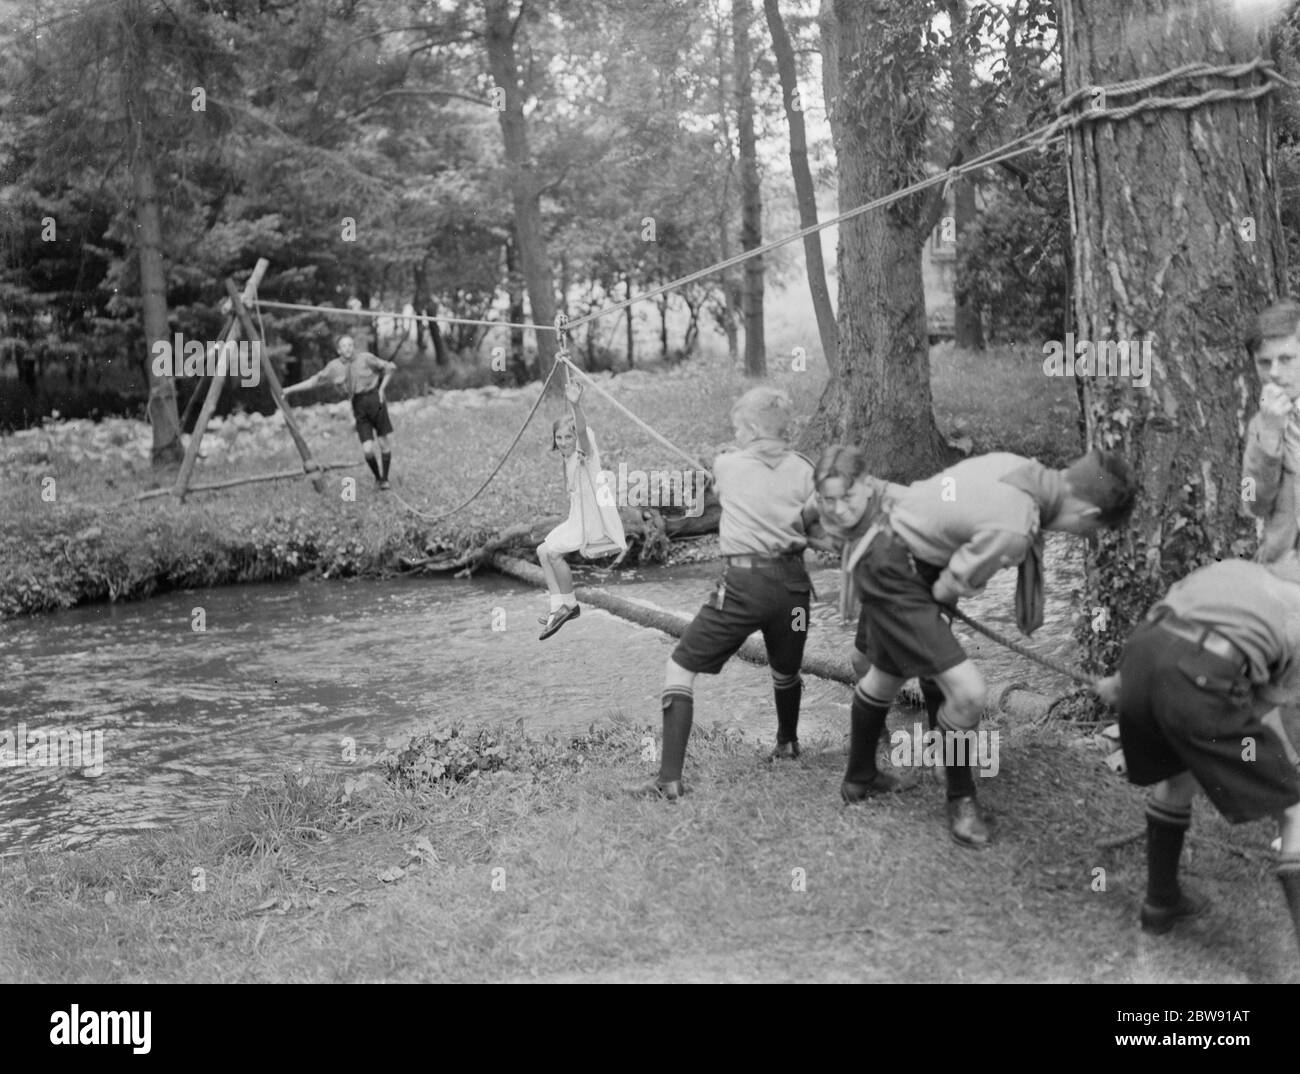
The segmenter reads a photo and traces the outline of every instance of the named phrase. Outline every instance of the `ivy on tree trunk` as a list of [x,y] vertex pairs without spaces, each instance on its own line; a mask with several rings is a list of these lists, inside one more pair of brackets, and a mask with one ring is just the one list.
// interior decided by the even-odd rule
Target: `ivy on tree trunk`
[[[1139,500],[1128,528],[1105,536],[1088,556],[1081,639],[1090,667],[1110,671],[1131,628],[1170,584],[1211,560],[1247,552],[1249,528],[1242,521],[1240,475],[1245,409],[1259,389],[1244,346],[1254,315],[1280,292],[1285,254],[1277,207],[1269,98],[1225,102],[1188,110],[1167,109],[1119,122],[1089,121],[1069,137],[1069,176],[1073,199],[1075,336],[1092,343],[1150,340],[1150,386],[1136,386],[1133,378],[1088,375],[1083,386],[1088,444],[1120,452],[1132,464],[1140,482]],[[1213,0],[1182,3],[1174,19],[1163,0],[1065,0],[1061,7],[1065,93],[1161,73],[1197,60],[1225,66],[1268,54],[1264,35]],[[1229,79],[1209,78],[1159,87],[1160,96],[1194,95],[1213,87],[1231,87]]]

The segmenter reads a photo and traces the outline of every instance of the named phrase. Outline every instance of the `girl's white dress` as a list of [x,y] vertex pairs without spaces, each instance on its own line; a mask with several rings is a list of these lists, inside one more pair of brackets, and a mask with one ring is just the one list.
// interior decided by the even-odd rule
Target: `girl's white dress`
[[577,449],[564,460],[566,484],[570,499],[570,510],[568,518],[548,534],[545,543],[552,550],[559,553],[580,552],[584,557],[595,558],[625,551],[626,539],[618,509],[611,474],[602,470],[594,431],[588,425],[587,436],[591,449],[590,455]]

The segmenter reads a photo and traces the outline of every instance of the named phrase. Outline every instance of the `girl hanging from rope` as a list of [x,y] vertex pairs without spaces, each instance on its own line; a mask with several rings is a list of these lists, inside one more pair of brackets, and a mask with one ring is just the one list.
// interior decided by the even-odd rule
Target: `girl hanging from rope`
[[539,640],[547,639],[569,620],[579,616],[580,609],[573,592],[572,574],[564,558],[567,553],[578,552],[590,559],[625,551],[626,540],[613,493],[600,469],[600,459],[593,430],[588,426],[581,404],[582,386],[570,380],[566,385],[565,393],[572,413],[556,420],[553,426],[552,449],[561,453],[570,505],[569,515],[565,522],[551,531],[536,552],[550,592],[550,613],[540,621],[544,625]]

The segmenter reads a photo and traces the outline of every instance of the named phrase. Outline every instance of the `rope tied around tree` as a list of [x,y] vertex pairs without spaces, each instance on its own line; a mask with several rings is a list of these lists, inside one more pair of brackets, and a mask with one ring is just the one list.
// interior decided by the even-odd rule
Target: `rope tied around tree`
[[[1234,65],[1218,66],[1202,62],[1190,63],[1164,73],[1112,84],[1082,87],[1062,99],[1056,109],[1058,116],[1044,136],[1044,142],[1086,123],[1099,122],[1121,122],[1140,113],[1167,109],[1187,111],[1225,101],[1246,101],[1260,98],[1271,92],[1280,84],[1295,88],[1295,84],[1280,74],[1269,59],[1257,57],[1253,60]],[[1119,107],[1110,104],[1114,99],[1133,96],[1177,80],[1216,78],[1238,80],[1261,74],[1265,80],[1250,86],[1222,87],[1206,90],[1196,95],[1172,96],[1150,96]],[[1092,103],[1082,111],[1074,111],[1083,101]]]

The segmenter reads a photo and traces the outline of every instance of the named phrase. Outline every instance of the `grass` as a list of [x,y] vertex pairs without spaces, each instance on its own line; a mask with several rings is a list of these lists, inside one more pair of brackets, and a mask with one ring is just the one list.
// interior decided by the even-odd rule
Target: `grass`
[[[547,448],[550,422],[562,405],[548,399],[501,472],[476,501],[443,522],[430,522],[377,493],[365,468],[330,472],[322,495],[301,479],[195,494],[183,506],[166,497],[134,504],[130,499],[159,480],[144,460],[149,431],[140,422],[65,423],[0,441],[0,479],[4,483],[6,511],[0,521],[0,618],[100,600],[137,599],[166,590],[314,574],[330,577],[383,574],[394,570],[399,558],[478,543],[486,534],[519,522],[564,512],[559,462]],[[1012,450],[1062,464],[1078,449],[1071,384],[1042,376],[1040,368],[1013,350],[964,355],[947,345],[934,349],[934,391],[939,424],[953,436],[969,436],[975,451]],[[535,397],[533,393],[453,392],[396,402],[393,477],[396,494],[429,516],[448,511],[476,489],[516,433]],[[728,408],[749,383],[725,359],[701,357],[674,369],[620,375],[601,382],[627,407],[685,451],[710,453],[729,439]],[[295,467],[298,461],[280,419],[243,414],[210,428],[195,481],[217,480]],[[590,391],[586,403],[607,468],[668,469],[681,461]],[[296,409],[317,460],[360,462],[347,404]],[[814,355],[808,372],[796,373],[774,361],[771,380],[789,389],[804,420],[814,412],[826,377]],[[345,481],[355,481],[355,498],[348,498]]]
[[0,978],[20,982],[227,982],[636,980],[1220,982],[1300,982],[1300,959],[1266,855],[1267,825],[1228,828],[1200,802],[1184,878],[1214,900],[1209,916],[1159,939],[1144,935],[1135,925],[1145,872],[1142,840],[1103,852],[1096,841],[1142,825],[1141,794],[1105,772],[1101,754],[1071,743],[1068,729],[1031,734],[1003,727],[1002,773],[979,790],[996,823],[994,846],[977,854],[953,846],[946,836],[941,782],[928,773],[910,793],[848,809],[837,803],[843,760],[839,748],[810,749],[799,762],[773,767],[736,736],[700,729],[692,738],[687,774],[691,793],[677,806],[622,796],[619,784],[644,773],[641,730],[616,717],[605,732],[536,749],[501,731],[512,764],[457,783],[442,780],[403,790],[380,778],[348,794],[341,780],[290,776],[236,801],[224,816],[114,849],[0,860]]

